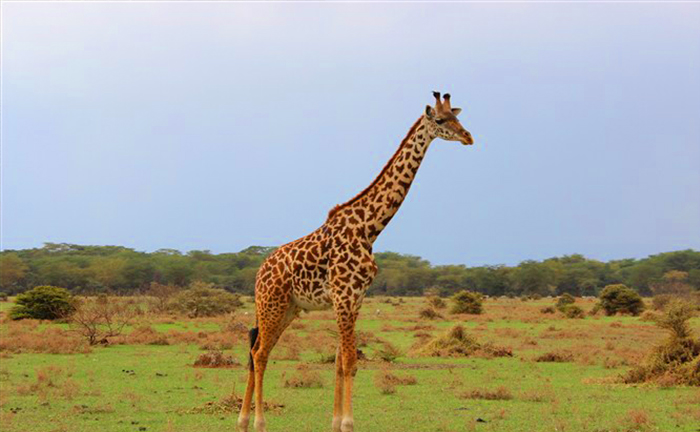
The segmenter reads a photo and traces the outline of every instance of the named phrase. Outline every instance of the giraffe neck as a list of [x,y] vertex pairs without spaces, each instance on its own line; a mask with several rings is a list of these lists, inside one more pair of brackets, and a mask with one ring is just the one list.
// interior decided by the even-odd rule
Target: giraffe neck
[[355,216],[370,243],[374,242],[396,213],[406,197],[411,185],[427,151],[430,144],[435,137],[433,129],[423,115],[412,127],[392,157],[375,180],[355,198],[331,211],[331,216],[336,212],[341,212]]

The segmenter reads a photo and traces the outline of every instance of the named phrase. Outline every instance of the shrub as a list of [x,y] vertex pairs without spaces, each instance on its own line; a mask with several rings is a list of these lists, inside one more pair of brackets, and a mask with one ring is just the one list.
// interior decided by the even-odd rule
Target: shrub
[[674,298],[674,296],[670,294],[661,294],[655,295],[652,299],[652,308],[658,311],[663,310],[671,303]]
[[571,295],[567,293],[566,293],[561,296],[558,299],[556,303],[556,308],[561,311],[563,312],[563,309],[567,306],[575,303],[575,298]]
[[416,354],[437,357],[457,357],[475,355],[479,354],[488,357],[512,357],[512,350],[509,348],[496,346],[490,343],[480,343],[472,336],[466,333],[464,327],[458,325],[449,330],[447,333],[432,340],[417,350]]
[[437,319],[441,319],[444,317],[432,308],[430,307],[426,307],[419,312],[419,317],[425,319],[433,320]]
[[544,314],[554,314],[556,311],[555,307],[551,306],[547,306],[540,309],[540,312]]
[[9,295],[5,292],[0,292],[0,301],[8,301]]
[[72,296],[66,289],[52,286],[38,286],[24,293],[18,295],[15,301],[15,305],[10,311],[9,315],[13,320],[26,319],[26,318],[52,320],[68,316],[74,309]]
[[215,288],[213,284],[198,282],[194,282],[190,286],[173,297],[172,303],[172,307],[182,313],[186,314],[191,318],[220,315],[231,312],[242,305],[239,295],[230,293],[222,289]]
[[568,318],[573,319],[580,319],[585,318],[585,313],[583,309],[578,306],[570,304],[560,309],[563,314]]
[[694,314],[693,307],[680,302],[676,302],[669,306],[666,312],[656,320],[658,326],[669,331],[669,338],[662,344],[654,348],[643,364],[629,371],[626,376],[622,377],[623,382],[630,383],[653,381],[667,386],[676,383],[696,386],[700,386],[700,342],[694,339],[689,323]]
[[483,298],[482,294],[463,290],[454,295],[452,298],[454,305],[452,309],[452,313],[457,314],[481,314],[483,310],[482,306]]
[[441,297],[437,296],[431,296],[427,298],[428,305],[435,309],[443,309],[447,307],[446,303]]
[[645,307],[641,297],[636,291],[622,284],[607,285],[601,292],[599,296],[600,304],[602,308],[608,316],[614,315],[618,313],[625,314],[638,315],[643,311]]
[[152,282],[146,294],[151,297],[153,301],[152,309],[156,312],[162,313],[167,311],[170,302],[173,296],[177,294],[181,289],[179,287],[172,285],[166,285],[155,282]]
[[130,305],[118,299],[111,299],[104,295],[92,299],[87,299],[75,303],[76,307],[74,312],[70,318],[71,327],[86,340],[91,345],[95,345],[99,343],[107,344],[110,338],[121,335],[125,327],[130,324],[135,316],[135,309]]
[[388,342],[384,342],[381,347],[376,350],[375,353],[376,358],[383,361],[391,363],[395,362],[397,359],[403,355],[402,351],[398,348],[392,344]]

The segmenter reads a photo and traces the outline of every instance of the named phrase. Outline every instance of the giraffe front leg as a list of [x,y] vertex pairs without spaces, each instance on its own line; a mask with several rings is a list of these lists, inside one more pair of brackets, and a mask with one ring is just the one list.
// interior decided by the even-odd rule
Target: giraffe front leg
[[354,428],[352,397],[353,383],[357,368],[357,353],[355,337],[355,324],[357,313],[353,311],[344,311],[347,313],[339,313],[338,318],[341,340],[342,374],[342,388],[336,391],[342,393],[342,419],[340,423],[340,432],[353,432]]
[[335,384],[334,407],[332,427],[332,432],[341,432],[341,425],[343,413],[343,383],[344,375],[343,377],[342,354],[341,346],[339,343],[336,353],[335,365],[336,367]]

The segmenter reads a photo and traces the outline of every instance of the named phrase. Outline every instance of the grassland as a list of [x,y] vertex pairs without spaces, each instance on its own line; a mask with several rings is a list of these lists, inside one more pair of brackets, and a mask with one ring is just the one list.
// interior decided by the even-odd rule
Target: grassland
[[[356,381],[355,422],[357,431],[525,431],[532,432],[547,431],[697,431],[700,426],[700,389],[667,385],[622,385],[616,378],[641,360],[666,335],[652,323],[636,317],[589,316],[584,319],[566,319],[560,314],[543,314],[540,309],[553,304],[553,300],[488,299],[483,316],[457,316],[441,311],[445,319],[427,320],[418,318],[418,311],[425,307],[425,298],[390,299],[367,298],[358,324],[360,348],[367,358],[361,362]],[[193,431],[234,430],[235,412],[218,403],[244,390],[247,339],[245,328],[253,324],[252,302],[248,301],[233,317],[191,319],[143,313],[128,331],[108,346],[88,347],[64,324],[3,321],[0,327],[0,428],[4,431],[101,431]],[[326,363],[335,351],[335,324],[330,311],[304,314],[289,328],[276,348],[266,376],[266,400],[282,406],[271,410],[267,417],[269,431],[330,431],[333,388],[333,364]],[[460,324],[479,341],[512,349],[513,357],[494,357],[483,353],[459,359],[416,355],[416,347]],[[200,354],[217,348],[240,363],[230,368],[194,368],[193,364]],[[416,380],[414,385],[384,386],[382,378],[389,374]],[[537,358],[554,353],[565,359],[561,362],[539,362]],[[592,309],[593,300],[577,301],[586,310]],[[700,319],[692,320],[693,330],[700,335]],[[396,360],[389,362],[378,359],[387,353]],[[7,311],[8,303],[0,303],[0,311]]]

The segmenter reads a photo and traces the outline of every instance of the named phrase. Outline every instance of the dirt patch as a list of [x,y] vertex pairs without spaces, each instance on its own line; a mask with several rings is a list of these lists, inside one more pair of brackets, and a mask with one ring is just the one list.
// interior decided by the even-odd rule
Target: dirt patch
[[[219,401],[211,401],[206,403],[199,407],[196,407],[183,412],[187,414],[224,414],[241,412],[240,411],[242,404],[242,398],[234,394],[230,394]],[[285,407],[285,405],[271,402],[264,402],[264,408],[266,412],[281,413]],[[256,405],[252,402],[252,409]]]
[[231,355],[225,355],[220,351],[211,351],[206,353],[200,354],[194,363],[193,367],[210,368],[231,368],[240,366],[240,363],[236,361]]

